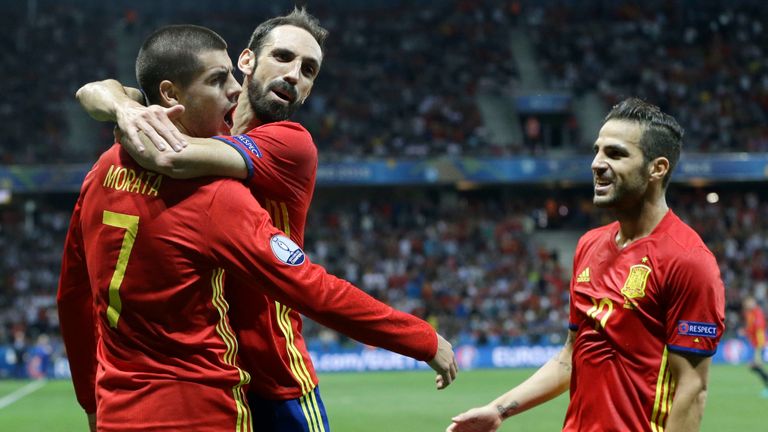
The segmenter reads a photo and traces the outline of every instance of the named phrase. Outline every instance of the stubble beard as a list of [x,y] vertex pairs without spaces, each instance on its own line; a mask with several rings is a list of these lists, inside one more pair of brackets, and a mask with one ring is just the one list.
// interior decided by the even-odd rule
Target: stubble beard
[[292,102],[285,104],[267,98],[267,95],[276,84],[271,84],[265,88],[258,80],[252,78],[247,82],[248,99],[255,116],[263,124],[286,120],[291,117],[300,106],[297,98]]
[[626,182],[620,182],[614,181],[611,189],[608,194],[603,196],[593,195],[593,203],[596,207],[605,209],[626,210],[636,206],[642,202],[648,187],[648,178],[643,178],[643,174],[639,174]]

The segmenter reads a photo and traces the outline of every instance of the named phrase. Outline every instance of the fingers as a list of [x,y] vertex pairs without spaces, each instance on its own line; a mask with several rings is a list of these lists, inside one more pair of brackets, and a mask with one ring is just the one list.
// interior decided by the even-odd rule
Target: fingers
[[119,129],[122,131],[122,139],[119,141],[121,145],[126,146],[126,145],[131,146],[136,149],[139,153],[143,153],[146,150],[138,134],[139,129],[130,128],[132,129],[126,130]]
[[442,375],[437,374],[435,378],[436,386],[437,389],[440,390],[444,389],[447,385],[446,383],[445,385],[445,380]]
[[440,374],[436,377],[436,381],[438,390],[444,389],[450,385],[456,379],[458,372],[458,367],[455,356],[452,355],[449,365],[446,369],[446,371]]
[[120,111],[118,118],[118,124],[125,134],[132,147],[142,153],[145,149],[138,132],[144,133],[157,150],[164,151],[168,145],[175,151],[181,151],[187,144],[185,138],[171,120],[179,117],[184,111],[184,107],[179,105],[167,108],[154,105],[149,107],[133,107]]
[[160,127],[156,129],[166,142],[177,152],[187,146],[187,143],[184,137],[172,122],[172,120],[178,117],[183,113],[185,109],[183,105],[177,105],[169,108],[165,108],[164,115],[158,116],[160,121]]
[[459,374],[459,366],[457,362],[456,364],[456,356],[451,357],[451,367],[450,371],[451,375],[451,381],[455,380],[457,375]]
[[449,366],[444,372],[440,372],[436,377],[436,385],[438,390],[441,390],[449,386],[456,379],[457,373],[457,366],[454,359]]
[[[151,127],[147,127],[141,130],[144,132],[155,147],[156,148],[161,151],[165,150],[165,145],[170,145],[173,150],[177,151],[182,150],[177,144],[171,144],[172,139],[168,140],[172,135],[168,133],[168,129],[164,129],[159,125],[152,125]],[[179,150],[175,150],[178,148]]]

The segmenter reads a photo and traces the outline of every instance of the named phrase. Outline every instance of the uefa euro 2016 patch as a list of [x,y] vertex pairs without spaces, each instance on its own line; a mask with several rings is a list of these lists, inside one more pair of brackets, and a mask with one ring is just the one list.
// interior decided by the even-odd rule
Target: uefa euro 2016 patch
[[717,325],[713,323],[706,323],[690,321],[680,320],[677,327],[679,335],[683,335],[703,337],[713,338],[717,337]]
[[241,143],[244,146],[259,158],[263,157],[262,153],[254,141],[247,135],[243,134],[244,135],[238,135],[231,137]]
[[270,244],[272,250],[277,259],[282,262],[291,266],[300,266],[305,260],[305,255],[302,249],[293,241],[284,235],[276,234],[271,237]]

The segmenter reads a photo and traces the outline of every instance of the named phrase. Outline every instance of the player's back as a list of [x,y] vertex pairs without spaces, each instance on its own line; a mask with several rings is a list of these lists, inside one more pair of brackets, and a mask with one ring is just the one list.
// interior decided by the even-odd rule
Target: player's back
[[207,209],[219,182],[228,180],[176,181],[142,169],[120,147],[116,146],[104,153],[87,177],[81,193],[80,222],[89,279],[94,295],[100,341],[97,353],[100,367],[97,376],[98,415],[101,427],[119,430],[163,428],[183,429],[195,424],[195,430],[234,430],[234,423],[246,415],[240,387],[248,382],[249,376],[235,366],[237,344],[226,317],[227,305],[223,298],[223,273],[207,256],[203,233],[208,222]]

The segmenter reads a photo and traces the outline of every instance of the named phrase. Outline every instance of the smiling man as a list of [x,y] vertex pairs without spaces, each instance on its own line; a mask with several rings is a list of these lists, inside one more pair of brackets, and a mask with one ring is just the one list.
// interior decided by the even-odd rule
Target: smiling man
[[570,388],[570,400],[563,427],[563,431],[698,431],[705,404],[709,366],[724,328],[724,289],[716,261],[699,236],[668,208],[665,196],[671,173],[679,158],[683,131],[673,118],[642,100],[631,98],[616,105],[608,115],[593,147],[594,205],[614,211],[617,221],[587,232],[577,245],[570,291],[569,333],[564,349],[527,380],[487,405],[456,416],[447,430],[453,432],[495,431],[505,419],[552,399]]

